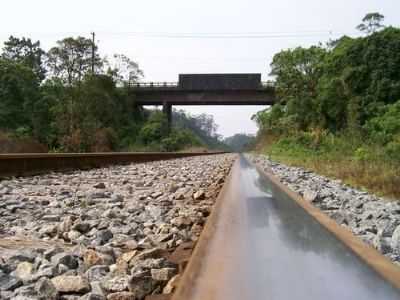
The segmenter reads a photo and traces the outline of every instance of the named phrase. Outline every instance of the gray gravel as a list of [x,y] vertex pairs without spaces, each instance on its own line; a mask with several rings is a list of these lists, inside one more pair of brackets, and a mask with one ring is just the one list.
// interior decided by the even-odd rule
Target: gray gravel
[[351,187],[342,183],[340,180],[333,180],[317,174],[302,168],[294,167],[290,167],[270,160],[267,156],[250,154],[248,158],[258,164],[278,177],[280,181],[299,194],[307,201],[311,203],[320,209],[342,226],[346,227],[363,240],[374,247],[397,264],[400,264],[400,201],[390,201]]
[[66,173],[52,173],[45,175],[4,180],[0,184],[0,299],[143,299],[146,295],[173,291],[172,283],[177,281],[178,266],[168,260],[168,254],[181,244],[197,240],[207,217],[234,159],[233,154],[197,157],[112,167]]

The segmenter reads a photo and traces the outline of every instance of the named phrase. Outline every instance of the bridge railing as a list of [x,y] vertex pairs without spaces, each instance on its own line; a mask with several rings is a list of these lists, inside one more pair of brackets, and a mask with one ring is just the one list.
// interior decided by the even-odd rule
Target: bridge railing
[[139,83],[135,83],[131,84],[131,87],[136,88],[176,88],[179,86],[178,82],[137,82]]
[[275,87],[275,81],[264,81],[260,84],[262,84],[262,87]]
[[[179,82],[138,82],[136,83],[132,83],[131,82],[130,87],[136,89],[164,89],[162,88],[171,89],[178,89],[179,87]],[[275,87],[275,82],[273,81],[264,81],[262,82],[261,83],[261,87],[264,88]]]

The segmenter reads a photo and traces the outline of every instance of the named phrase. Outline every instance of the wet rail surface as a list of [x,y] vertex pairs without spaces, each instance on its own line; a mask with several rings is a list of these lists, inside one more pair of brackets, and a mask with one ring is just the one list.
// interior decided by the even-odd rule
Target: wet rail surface
[[240,157],[234,166],[231,179],[225,193],[223,208],[219,211],[218,220],[225,220],[215,224],[216,232],[208,242],[206,253],[202,259],[198,272],[189,287],[184,287],[176,292],[175,299],[267,299],[271,300],[302,299],[338,299],[345,300],[400,299],[400,292],[370,267],[349,248],[318,222],[285,193],[283,192],[244,158]]

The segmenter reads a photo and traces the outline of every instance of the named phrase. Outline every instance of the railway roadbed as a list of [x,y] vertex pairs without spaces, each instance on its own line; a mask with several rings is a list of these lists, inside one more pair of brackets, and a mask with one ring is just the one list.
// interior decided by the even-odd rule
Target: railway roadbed
[[136,299],[168,297],[175,289],[181,273],[200,234],[217,196],[236,156],[231,154],[219,154],[158,161],[79,171],[51,173],[34,176],[12,178],[0,181],[0,299]]

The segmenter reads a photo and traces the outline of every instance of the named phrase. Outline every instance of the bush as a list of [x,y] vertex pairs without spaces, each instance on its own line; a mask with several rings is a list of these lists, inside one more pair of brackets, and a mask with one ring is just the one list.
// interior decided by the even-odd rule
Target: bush
[[146,145],[160,142],[163,137],[166,136],[167,120],[163,113],[159,111],[155,111],[151,113],[151,114],[148,120],[145,124],[140,131],[139,136],[141,141]]
[[272,145],[270,150],[270,154],[275,155],[279,155],[284,154],[284,155],[300,157],[307,155],[313,155],[316,151],[309,146],[311,145],[310,137],[306,135],[299,137],[286,137],[282,138],[274,144]]
[[362,162],[366,162],[370,160],[371,158],[371,154],[367,149],[363,147],[360,147],[356,149],[353,156],[355,160]]
[[168,137],[163,139],[161,142],[162,148],[165,151],[177,151],[182,149],[186,147],[198,146],[202,145],[198,139],[191,131],[183,129],[178,130],[174,129]]
[[370,134],[370,137],[377,142],[384,144],[391,142],[395,136],[400,134],[400,100],[395,103],[388,105],[387,104],[385,108],[386,112],[379,116],[372,119],[367,123],[366,128]]
[[400,164],[400,137],[398,137],[397,140],[390,142],[386,145],[384,149],[384,153],[386,154],[388,159],[393,160]]

